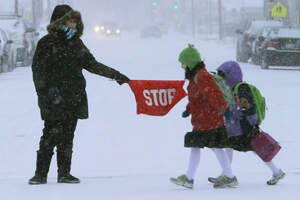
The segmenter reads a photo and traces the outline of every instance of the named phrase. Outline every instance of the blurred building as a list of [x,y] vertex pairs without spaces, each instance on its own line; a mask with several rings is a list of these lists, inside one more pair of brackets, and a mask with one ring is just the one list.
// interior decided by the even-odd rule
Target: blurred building
[[290,22],[292,25],[300,28],[300,0],[289,0],[290,6]]

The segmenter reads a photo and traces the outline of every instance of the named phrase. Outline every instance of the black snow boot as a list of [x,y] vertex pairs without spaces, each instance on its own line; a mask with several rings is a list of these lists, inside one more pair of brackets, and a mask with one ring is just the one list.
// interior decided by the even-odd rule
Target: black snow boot
[[37,174],[29,180],[29,184],[32,185],[46,184],[47,182],[47,177],[39,175],[40,174]]
[[57,182],[60,183],[80,183],[80,180],[79,179],[75,177],[70,174],[65,174],[63,175],[59,174],[58,177]]
[[49,153],[50,152],[37,151],[37,155],[36,168],[35,175],[30,179],[28,183],[31,185],[46,184],[47,182],[47,176],[49,169],[51,161],[53,154],[53,152]]
[[70,174],[71,168],[72,150],[65,150],[63,151],[57,151],[57,157],[58,173],[57,182],[60,183],[80,183],[80,180]]

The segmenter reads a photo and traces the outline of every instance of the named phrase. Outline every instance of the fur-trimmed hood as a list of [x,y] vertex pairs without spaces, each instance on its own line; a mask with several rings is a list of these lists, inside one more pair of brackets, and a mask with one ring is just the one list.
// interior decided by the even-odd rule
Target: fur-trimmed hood
[[52,15],[50,24],[47,26],[47,30],[49,34],[55,36],[53,37],[58,37],[59,30],[59,26],[62,25],[64,25],[67,21],[71,19],[75,19],[77,23],[76,29],[77,29],[76,37],[81,37],[83,33],[84,27],[81,16],[80,12],[73,10],[70,6],[66,5],[58,5],[60,6],[56,6],[54,10]]

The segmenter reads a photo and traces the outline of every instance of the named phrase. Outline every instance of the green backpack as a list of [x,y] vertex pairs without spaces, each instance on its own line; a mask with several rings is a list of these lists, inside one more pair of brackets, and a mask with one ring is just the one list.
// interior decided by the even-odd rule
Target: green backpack
[[261,95],[261,93],[258,88],[248,83],[244,82],[240,82],[235,86],[234,90],[234,94],[237,95],[238,93],[238,89],[241,84],[247,84],[250,89],[250,90],[252,94],[253,98],[256,108],[256,113],[258,117],[258,125],[260,125],[264,119],[265,118],[266,106],[265,98]]
[[[232,111],[236,105],[235,98],[233,93],[231,89],[219,75],[214,72],[210,72],[210,73],[213,77],[215,82],[222,93],[222,96],[226,103],[229,108],[230,111]],[[194,81],[197,85],[197,74],[194,78]]]

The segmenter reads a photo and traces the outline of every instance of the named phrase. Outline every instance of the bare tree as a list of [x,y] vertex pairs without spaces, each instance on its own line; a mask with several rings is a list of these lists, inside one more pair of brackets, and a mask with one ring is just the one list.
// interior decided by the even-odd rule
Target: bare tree
[[219,39],[222,39],[223,37],[223,31],[222,33],[223,29],[223,24],[222,9],[222,1],[220,0],[218,0],[218,6],[219,20]]
[[196,30],[195,23],[195,7],[194,0],[191,0],[191,4],[192,14],[192,35],[194,39],[195,37],[195,28]]
[[19,4],[18,0],[15,0],[15,9],[14,13],[17,17],[19,14]]
[[38,27],[39,26],[43,17],[43,1],[41,0],[32,0],[32,7],[33,23],[35,27]]

